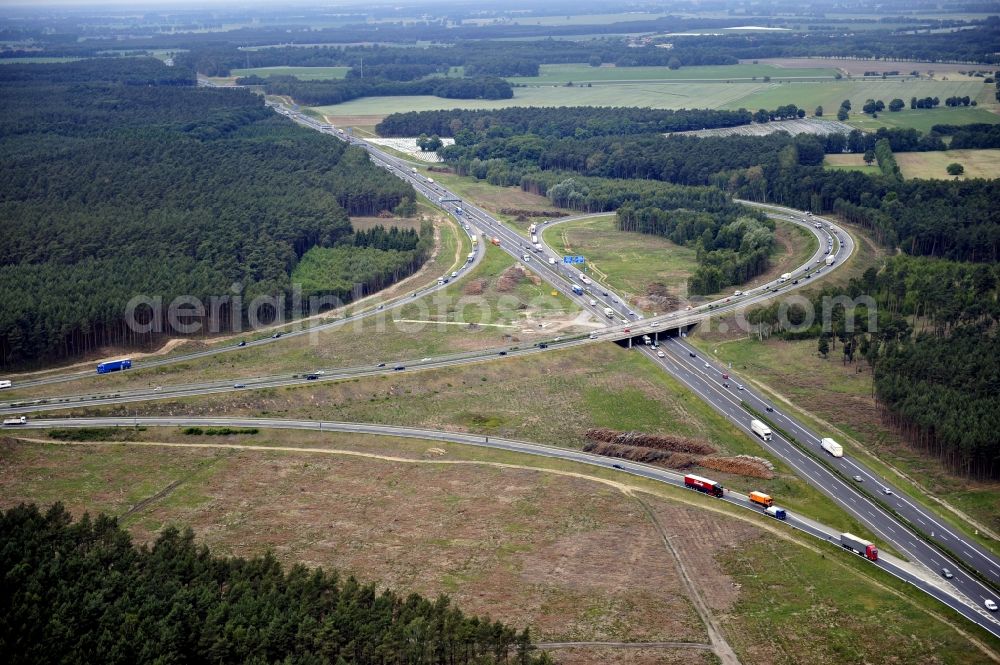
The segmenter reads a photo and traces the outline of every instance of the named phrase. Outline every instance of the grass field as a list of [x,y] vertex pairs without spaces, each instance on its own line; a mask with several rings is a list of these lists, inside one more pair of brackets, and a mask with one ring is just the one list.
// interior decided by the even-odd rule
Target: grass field
[[[546,459],[428,441],[266,430],[256,436],[190,437],[172,428],[143,431],[141,441],[188,444],[184,447],[103,445],[72,446],[0,440],[1,506],[62,500],[75,515],[104,511],[117,516],[138,543],[149,543],[166,525],[192,526],[198,542],[223,555],[252,556],[271,550],[282,563],[325,567],[403,592],[448,593],[463,610],[530,627],[535,640],[708,641],[704,628],[680,582],[676,561],[680,561],[743,662],[845,662],[902,662],[977,663],[989,660],[968,638],[926,610],[956,623],[955,616],[922,595],[903,589],[854,557],[707,498],[605,470]],[[596,647],[556,653],[558,663],[718,663],[708,652],[692,650],[610,652]],[[679,558],[668,555],[661,537],[668,537]],[[647,505],[659,528],[626,488]],[[879,617],[893,616],[889,629]],[[906,658],[886,661],[885,654]]]
[[591,82],[688,80],[716,80],[721,81],[742,79],[747,80],[769,76],[773,79],[782,78],[804,78],[827,77],[832,79],[836,73],[834,69],[819,67],[797,69],[783,68],[770,65],[756,65],[752,64],[684,67],[674,70],[667,67],[616,67],[612,66],[592,67],[586,64],[541,64],[538,77],[508,77],[511,83],[530,85],[565,83],[569,81],[576,83]]
[[772,480],[757,480],[702,470],[728,487],[746,491],[758,489],[779,497],[784,506],[854,533],[861,526],[760,447],[757,441],[725,420],[686,388],[640,355],[612,344],[604,344],[462,366],[313,384],[294,388],[268,389],[73,411],[92,415],[121,413],[148,415],[185,413],[194,416],[222,415],[320,419],[404,425],[508,437],[567,447],[582,447],[587,428],[596,427],[685,435],[709,441],[724,453],[759,455],[773,460],[779,473]]
[[[549,15],[541,16],[529,15],[519,16],[515,15],[508,18],[509,23],[524,25],[560,26],[569,25],[606,25],[611,23],[654,20],[664,15],[660,13],[636,12],[620,12],[620,13],[565,15],[553,16]],[[482,19],[464,19],[463,24],[473,24],[488,25],[496,19],[490,18]]]
[[[873,131],[880,127],[913,128],[925,133],[929,132],[934,124],[952,124],[957,125],[977,123],[1000,124],[1000,115],[982,107],[943,108],[919,110],[912,110],[908,109],[896,113],[886,112],[879,114],[877,119],[858,112],[852,112],[848,123],[860,129]],[[855,110],[861,108],[854,105]]]
[[350,67],[345,66],[317,67],[274,66],[276,67],[247,68],[231,69],[231,77],[259,76],[267,78],[273,76],[293,76],[305,80],[344,79]]
[[698,268],[694,249],[677,245],[666,239],[647,234],[629,233],[616,230],[614,214],[602,217],[545,228],[543,235],[546,243],[560,254],[582,254],[587,258],[588,268],[600,275],[607,275],[607,284],[626,297],[646,295],[648,285],[653,282],[662,282],[676,295],[687,295],[687,279]]
[[863,155],[859,154],[837,154],[833,155],[826,155],[824,159],[823,166],[828,170],[834,170],[857,171],[865,173],[874,174],[880,173],[880,169],[876,163],[869,165],[864,162]]
[[[514,98],[505,100],[454,100],[428,96],[363,98],[337,105],[317,107],[318,112],[332,116],[382,116],[395,112],[450,109],[454,108],[491,109],[519,106],[628,106],[672,109],[685,108],[772,109],[783,104],[794,103],[811,113],[819,104],[833,118],[843,99],[849,99],[858,111],[869,97],[887,102],[898,96],[908,103],[911,96],[936,96],[942,99],[954,95],[975,97],[983,88],[982,79],[967,81],[866,81],[784,82],[772,76],[772,82],[686,82],[680,79],[672,82],[652,81],[627,83],[613,81],[624,70],[566,65],[562,73],[550,74],[560,81],[591,70],[609,74],[593,74],[612,77],[605,82],[568,87],[561,83],[514,88]],[[926,132],[935,123],[997,122],[1000,118],[983,108],[938,109],[930,110],[906,110],[896,113],[881,113],[877,119],[870,119],[858,112],[851,113],[851,123],[862,128],[874,128],[880,126],[913,126]],[[763,67],[763,65],[742,65],[733,67]]]
[[[842,100],[850,99],[852,106],[851,120],[861,115],[860,110],[867,99],[882,99],[887,105],[892,98],[902,98],[907,104],[907,110],[896,113],[882,112],[877,120],[883,119],[910,122],[909,116],[919,116],[929,111],[908,109],[910,97],[938,97],[943,100],[948,97],[966,95],[975,98],[983,87],[982,78],[975,81],[889,80],[881,81],[846,80],[817,83],[809,82],[781,84],[772,81],[767,88],[749,93],[726,104],[725,108],[772,109],[783,104],[793,103],[811,114],[816,107],[822,105],[825,113],[834,118]],[[973,111],[978,109],[947,109],[937,109],[941,113],[957,112],[955,118],[963,111]],[[952,122],[949,120],[938,120],[935,122]]]
[[905,178],[956,179],[947,174],[946,167],[952,163],[960,163],[966,171],[957,179],[976,178],[1000,179],[1000,149],[968,150],[957,150],[909,153],[895,153],[895,157]]
[[[547,227],[543,232],[546,243],[560,254],[582,254],[587,258],[588,268],[643,311],[654,312],[654,304],[643,298],[648,292],[649,285],[656,282],[665,284],[673,294],[683,298],[688,296],[687,281],[697,268],[696,250],[675,244],[666,239],[653,235],[621,232],[616,229],[613,215]],[[801,265],[816,248],[816,240],[809,232],[787,224],[779,224],[776,230],[776,249],[772,259],[772,268],[765,274],[755,279],[755,284],[772,279],[794,266]]]
[[340,116],[371,115],[380,116],[396,112],[450,109],[454,108],[473,109],[492,109],[519,106],[629,106],[659,108],[716,108],[730,105],[734,100],[746,97],[767,87],[765,83],[657,83],[601,84],[590,88],[581,86],[567,87],[561,85],[551,86],[514,88],[514,98],[503,100],[455,100],[430,96],[374,97],[359,99],[337,105],[317,107],[318,111],[328,115]]
[[[857,577],[865,565],[855,557],[835,557],[831,547],[819,553],[801,548],[786,548],[772,539],[756,538],[716,558],[740,587],[739,597],[734,603],[729,627],[734,647],[747,663],[970,663],[989,662],[992,658],[979,649],[961,647],[963,640],[945,622],[929,620],[922,608],[935,607],[906,585],[889,579],[884,582],[861,581]],[[809,580],[804,587],[800,580]],[[961,620],[951,619],[960,626]]]

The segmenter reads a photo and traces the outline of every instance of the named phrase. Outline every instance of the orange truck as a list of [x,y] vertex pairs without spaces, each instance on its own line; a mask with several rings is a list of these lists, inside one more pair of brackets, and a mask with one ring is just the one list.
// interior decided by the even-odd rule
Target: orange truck
[[502,243],[498,237],[493,237],[491,241],[493,245],[498,246]]
[[764,508],[770,508],[773,504],[773,500],[769,495],[756,491],[752,491],[749,495],[750,502],[759,505]]

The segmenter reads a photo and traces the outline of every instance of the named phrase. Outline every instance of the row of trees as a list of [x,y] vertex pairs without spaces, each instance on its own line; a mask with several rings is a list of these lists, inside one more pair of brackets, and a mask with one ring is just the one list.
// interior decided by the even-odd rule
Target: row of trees
[[932,127],[932,132],[942,135],[948,135],[952,137],[949,147],[953,149],[983,148],[1000,148],[1000,125],[993,124],[978,123],[964,126],[944,125],[936,125]]
[[805,110],[799,108],[794,104],[780,106],[773,110],[760,109],[753,114],[753,121],[759,123],[764,123],[789,119],[804,118],[806,114]]
[[[509,83],[503,79],[493,77],[475,78],[453,78],[435,77],[410,81],[396,81],[385,79],[362,79],[302,80],[289,76],[266,78],[265,91],[272,95],[289,96],[299,103],[309,105],[334,105],[362,97],[377,96],[404,96],[429,95],[453,99],[508,99],[513,97],[513,90]],[[247,79],[238,79],[237,82],[247,83]],[[252,84],[259,83],[253,79]]]
[[179,662],[312,664],[330,663],[442,665],[543,664],[550,662],[546,654],[533,651],[529,633],[488,618],[466,615],[444,595],[432,600],[416,594],[402,595],[331,572],[296,565],[286,570],[270,553],[252,559],[220,557],[195,544],[193,531],[166,527],[150,547],[133,545],[130,536],[111,516],[84,517],[75,523],[60,503],[44,511],[23,504],[0,513],[0,566],[6,573],[0,581],[0,641],[6,662],[16,665],[43,662],[96,662],[120,664]]
[[[183,294],[206,301],[213,296],[241,296],[247,305],[255,296],[289,294],[290,274],[301,256],[313,246],[332,246],[352,237],[348,215],[374,215],[416,198],[412,188],[371,164],[365,152],[300,128],[266,109],[261,98],[246,91],[106,82],[80,85],[94,65],[86,62],[47,66],[41,81],[6,80],[0,106],[0,154],[6,173],[0,184],[0,210],[6,236],[0,246],[0,366],[86,354],[103,346],[153,344],[172,329],[164,309],[156,329],[140,333],[125,325],[126,304],[135,296],[161,297],[165,304]],[[217,313],[216,325],[223,331],[237,323],[228,307]],[[0,68],[0,77],[17,75],[16,66]],[[152,60],[155,66],[173,75],[172,69]],[[67,82],[58,82],[59,67]]]
[[393,137],[406,137],[424,134],[455,138],[457,143],[468,145],[477,142],[481,137],[506,138],[523,134],[532,134],[545,137],[574,138],[651,133],[665,133],[743,125],[751,123],[751,113],[744,108],[734,111],[699,109],[670,110],[628,107],[511,107],[497,110],[448,110],[396,113],[388,115],[375,127],[380,136]]

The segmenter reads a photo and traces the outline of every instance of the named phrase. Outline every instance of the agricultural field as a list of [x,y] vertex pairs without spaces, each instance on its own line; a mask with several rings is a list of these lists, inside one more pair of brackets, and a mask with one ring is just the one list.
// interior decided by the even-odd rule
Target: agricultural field
[[519,15],[507,16],[501,19],[488,18],[478,19],[463,19],[462,24],[488,25],[496,23],[511,24],[552,26],[581,25],[606,25],[611,23],[655,20],[662,17],[662,13],[634,12],[621,12],[619,13],[564,15],[555,16]]
[[[763,58],[752,61],[744,59],[743,64],[754,62],[759,64],[794,70],[801,68],[828,68],[840,71],[849,76],[862,77],[865,71],[899,71],[902,75],[907,76],[915,70],[924,76],[932,74],[939,79],[944,75],[951,79],[958,78],[963,80],[968,78],[958,72],[990,67],[956,63],[907,61],[809,57],[800,58]],[[866,22],[871,22],[871,17],[857,17]]]
[[764,136],[774,133],[783,131],[792,135],[805,134],[824,136],[835,133],[849,133],[854,127],[838,121],[815,118],[802,118],[804,119],[785,120],[763,123],[755,123],[740,126],[679,132],[675,134],[703,137],[746,136]]
[[[930,600],[895,589],[856,558],[802,537],[751,514],[711,504],[709,499],[589,467],[435,442],[348,435],[269,431],[253,436],[191,437],[171,428],[139,431],[129,444],[70,445],[0,439],[0,479],[6,488],[0,506],[62,500],[76,516],[104,511],[116,516],[138,543],[150,543],[166,525],[192,526],[198,541],[222,555],[255,556],[271,550],[282,563],[324,567],[403,591],[448,595],[465,610],[529,627],[537,641],[678,641],[692,647],[636,652],[586,646],[553,654],[558,663],[713,663],[706,630],[680,578],[681,565],[742,662],[841,662],[845,651],[869,663],[886,653],[932,655],[941,663],[988,663],[987,655],[939,615],[927,612]],[[890,630],[878,617],[894,616]]]
[[276,66],[272,67],[231,69],[231,78],[254,76],[254,75],[266,78],[273,76],[292,76],[304,80],[317,80],[340,79],[345,78],[350,68],[346,66],[314,67]]
[[796,79],[809,78],[833,78],[836,72],[833,68],[816,67],[797,69],[790,69],[767,65],[757,65],[751,64],[683,67],[675,70],[665,67],[650,66],[640,67],[616,67],[612,65],[593,67],[583,63],[575,64],[541,64],[538,77],[507,77],[512,84],[529,85],[563,84],[571,81],[575,84],[586,83],[653,81],[680,81],[684,80],[719,81],[762,79],[766,76]]
[[824,119],[834,120],[842,100],[850,99],[853,107],[849,123],[853,128],[872,129],[882,126],[911,126],[927,132],[931,125],[941,123],[1000,122],[1000,117],[983,108],[945,108],[882,113],[875,120],[862,115],[860,109],[868,98],[881,99],[887,103],[896,96],[908,102],[912,96],[922,97],[977,96],[983,89],[982,79],[959,81],[918,80],[791,82],[773,77],[771,82],[741,80],[709,82],[693,80],[654,80],[626,82],[613,79],[621,73],[614,68],[559,65],[568,68],[560,77],[569,80],[569,75],[608,71],[609,79],[592,83],[579,83],[584,79],[573,78],[573,87],[561,82],[514,88],[514,98],[504,100],[457,100],[426,96],[367,97],[336,105],[316,107],[316,111],[328,117],[344,118],[357,117],[376,119],[395,112],[453,109],[491,109],[521,106],[628,106],[671,109],[687,108],[768,109],[791,103],[805,109],[811,115],[817,106],[824,106]]
[[[957,150],[908,153],[893,153],[905,178],[957,179],[976,178],[1000,178],[1000,149],[961,149]],[[947,174],[946,167],[952,163],[959,163],[965,168],[964,174],[956,177]]]
[[829,154],[824,157],[823,167],[828,170],[836,170],[857,171],[865,173],[874,174],[881,173],[878,165],[874,161],[871,165],[865,164],[862,154]]
[[514,98],[502,100],[458,100],[427,96],[370,97],[358,99],[336,105],[316,107],[317,112],[332,116],[368,115],[381,116],[396,112],[450,109],[454,108],[475,109],[492,109],[516,106],[630,106],[673,109],[678,108],[717,108],[729,105],[735,100],[766,89],[768,84],[761,83],[651,83],[621,83],[566,87],[562,85],[514,88]]
[[1000,117],[997,113],[981,106],[979,107],[943,108],[916,110],[907,109],[896,113],[888,112],[879,113],[876,119],[858,112],[850,115],[849,124],[859,129],[873,131],[880,127],[901,128],[912,128],[924,133],[929,133],[935,124],[953,124],[957,125],[977,123],[986,123],[993,124],[1000,123]]
[[[767,88],[749,93],[724,105],[725,108],[772,109],[783,104],[793,103],[811,114],[817,106],[824,106],[824,116],[829,115],[835,120],[837,110],[844,99],[850,99],[853,109],[851,119],[861,115],[860,110],[867,99],[881,99],[887,104],[893,98],[903,99],[907,104],[906,110],[896,113],[880,113],[878,120],[891,116],[906,118],[923,114],[928,110],[909,110],[910,97],[938,97],[942,100],[952,96],[968,96],[974,99],[983,88],[982,78],[968,81],[904,80],[886,80],[868,81],[856,79],[813,83],[809,82],[784,84],[773,81]],[[978,109],[947,109],[937,109],[944,114],[954,111]],[[938,120],[935,122],[953,122],[949,120]]]

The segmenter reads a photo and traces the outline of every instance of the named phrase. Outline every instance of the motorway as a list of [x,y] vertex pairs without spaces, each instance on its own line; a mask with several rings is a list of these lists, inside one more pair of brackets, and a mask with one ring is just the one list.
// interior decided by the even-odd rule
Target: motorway
[[[411,183],[420,193],[456,216],[470,233],[482,236],[473,265],[481,259],[487,238],[496,238],[497,244],[599,320],[605,320],[604,307],[610,307],[616,314],[600,332],[550,343],[550,348],[613,340],[631,340],[647,333],[687,329],[711,315],[733,311],[807,285],[815,275],[829,269],[823,260],[829,252],[839,266],[855,250],[851,236],[827,220],[808,219],[806,213],[762,205],[769,215],[809,229],[819,239],[819,248],[806,264],[794,270],[790,281],[772,281],[755,287],[744,294],[645,319],[629,310],[624,299],[600,284],[582,284],[578,273],[561,263],[561,258],[550,251],[534,252],[526,239],[481,209],[465,201],[411,169],[409,163],[350,136],[338,136],[367,150],[375,163]],[[995,591],[966,572],[953,560],[912,532],[916,528],[996,585],[1000,580],[1000,562],[980,545],[944,527],[928,510],[878,478],[857,459],[826,460],[835,467],[836,473],[776,433],[772,441],[764,446],[795,469],[802,478],[819,489],[911,560],[923,564],[932,575],[946,566],[956,575],[950,587],[970,600],[962,613],[997,635],[997,620],[981,608],[985,598],[997,598]],[[742,429],[749,431],[750,414],[740,406],[741,399],[763,412],[766,401],[746,389],[736,395],[721,386],[721,369],[704,359],[678,339],[662,344],[669,357],[660,359],[651,347],[639,344],[638,348]],[[162,391],[140,390],[123,393],[68,396],[59,401],[24,402],[0,408],[0,413],[9,414],[65,408],[79,401],[89,405],[112,404],[305,383],[304,376],[290,375],[166,387]],[[494,350],[376,366],[332,369],[318,378],[326,380],[462,364],[496,358],[499,351]],[[775,412],[767,416],[803,444],[816,449],[819,437],[788,416]],[[138,363],[134,367],[151,367],[233,350],[240,347],[228,346],[191,354]],[[300,124],[337,136],[338,130],[285,108],[284,113]],[[289,337],[343,324],[377,312],[379,307],[309,329],[286,333]],[[41,378],[34,384],[19,381],[18,387],[91,376],[93,371]],[[389,305],[391,309],[444,286],[440,284],[415,292]],[[537,347],[501,349],[508,356],[543,352]],[[867,481],[867,494],[843,479],[857,474]],[[932,594],[939,598],[949,586],[941,579]],[[248,346],[274,342],[273,337],[248,342]],[[910,523],[905,525],[891,510]],[[893,494],[882,494],[884,487]]]
[[[580,463],[605,469],[611,469],[684,489],[683,474],[657,467],[625,460],[613,459],[581,451],[516,440],[436,430],[375,424],[328,421],[264,419],[260,418],[120,417],[116,418],[84,418],[35,420],[19,427],[39,429],[63,427],[190,427],[270,428],[387,436],[440,441],[495,449]],[[878,561],[869,563],[925,592],[1000,638],[1000,623],[987,613],[969,606],[942,582],[927,576],[917,567],[890,554],[880,552]],[[839,548],[839,531],[808,518],[789,513],[784,524]],[[760,508],[751,503],[746,495],[727,489],[720,500],[762,515]],[[105,445],[130,445],[112,442]],[[178,443],[168,445],[185,446],[189,444]]]

